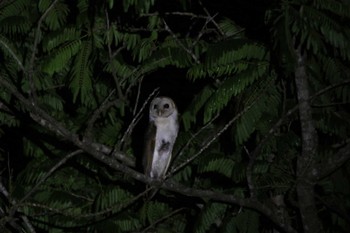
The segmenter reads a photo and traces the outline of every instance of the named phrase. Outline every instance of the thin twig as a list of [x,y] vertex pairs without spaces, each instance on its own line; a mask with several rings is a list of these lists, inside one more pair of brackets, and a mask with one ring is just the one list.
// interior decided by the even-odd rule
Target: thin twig
[[152,188],[148,188],[143,191],[136,196],[130,199],[126,200],[124,200],[109,207],[100,211],[96,212],[89,213],[83,214],[78,214],[72,213],[69,209],[68,207],[68,211],[61,209],[56,209],[49,206],[38,203],[34,203],[30,202],[21,204],[21,206],[38,208],[50,211],[50,212],[59,214],[67,217],[71,217],[77,219],[89,218],[93,218],[110,214],[114,212],[119,211],[129,206],[134,203],[140,198],[146,195]]
[[166,177],[167,178],[171,176],[187,165],[199,156],[204,151],[215,141],[216,141],[218,137],[224,133],[227,129],[245,113],[256,103],[256,100],[254,100],[250,105],[245,108],[228,122],[223,128],[210,139],[206,142],[205,142],[203,147],[195,154],[191,157],[186,160],[171,171]]
[[108,102],[109,98],[114,94],[115,90],[114,88],[110,93],[100,105],[94,112],[88,122],[84,135],[86,140],[91,140],[92,135],[92,131],[94,124],[101,113],[105,111],[110,107],[114,105],[115,103],[114,101],[110,102]]
[[[171,16],[171,15],[178,16],[185,16],[193,18],[196,18],[207,19],[208,17],[204,15],[199,15],[189,12],[182,12],[176,11],[178,12],[166,12],[162,13],[162,15],[166,15]],[[143,17],[157,16],[161,15],[157,12],[153,13],[144,13],[139,16]]]
[[203,10],[211,20],[215,26],[218,30],[221,35],[223,36],[224,34],[219,25],[215,22],[214,17],[218,14],[216,14],[212,17],[209,12],[204,6],[200,0],[198,1]]
[[[208,17],[205,22],[198,34],[197,38],[196,39],[192,44],[192,47],[196,45],[200,40],[201,38],[204,34],[204,30],[208,24],[212,19],[213,18]],[[217,15],[212,16],[214,17]]]
[[14,59],[18,64],[21,70],[24,71],[25,69],[22,63],[19,58],[18,58],[13,50],[0,38],[0,42],[3,46],[4,47],[5,47]]
[[55,5],[58,1],[59,0],[54,0],[44,13],[40,18],[36,29],[35,36],[32,49],[33,49],[29,65],[29,71],[28,69],[29,75],[29,79],[31,91],[30,95],[31,94],[33,98],[32,100],[32,104],[35,104],[36,99],[36,92],[34,83],[33,79],[34,69],[35,58],[38,44],[41,36],[41,28],[40,30],[43,21],[51,10],[52,10]]
[[200,61],[199,60],[193,52],[184,45],[172,31],[164,19],[163,21],[165,28],[165,30],[169,32],[169,33],[179,45],[182,49],[190,55],[197,64],[200,64]]
[[311,107],[316,108],[326,108],[333,107],[337,106],[346,105],[350,104],[350,102],[334,102],[336,103],[332,103],[320,105],[314,105],[316,104],[311,105]]
[[140,96],[141,92],[142,81],[143,79],[141,76],[141,80],[140,78],[139,83],[137,93],[136,99],[133,111],[133,116],[135,116],[137,109]]
[[215,115],[210,121],[203,126],[195,133],[194,133],[184,146],[183,146],[178,154],[174,156],[172,160],[175,160],[176,158],[180,158],[192,142],[201,132],[207,128],[218,118],[219,114]]
[[18,204],[22,203],[34,193],[39,187],[42,183],[46,181],[48,177],[52,175],[52,173],[53,173],[68,160],[74,156],[83,152],[84,151],[80,149],[70,153],[64,157],[57,163],[41,178],[31,189],[18,203]]
[[[122,101],[125,99],[119,80],[118,76],[117,78],[115,67],[113,67],[112,75],[114,79],[118,95],[119,99]],[[123,47],[119,48],[116,53],[112,53],[111,43],[109,43],[110,39],[109,37],[109,33],[107,32],[106,34],[108,43],[107,43],[109,58],[109,59],[112,64],[113,59],[120,51]],[[110,29],[110,24],[109,17],[107,9],[105,11],[106,19],[106,23],[107,31],[111,30]]]
[[97,151],[102,153],[106,155],[110,155],[114,158],[119,159],[117,160],[122,161],[122,163],[130,167],[135,167],[135,158],[133,157],[128,156],[121,152],[117,150],[100,143],[92,142],[90,145]]
[[143,232],[147,233],[151,229],[158,224],[162,222],[175,215],[183,210],[185,210],[185,208],[180,208],[178,209],[177,209],[168,214],[157,220],[152,223],[141,232]]
[[156,88],[148,97],[144,102],[142,106],[129,125],[125,133],[124,133],[122,138],[118,144],[118,145],[116,148],[120,149],[125,141],[128,136],[129,138],[129,136],[133,130],[135,126],[141,117],[141,115],[146,106],[152,97],[158,93],[159,89],[160,88]]
[[39,42],[40,34],[40,29],[43,21],[54,6],[58,1],[59,0],[54,0],[51,4],[46,10],[42,16],[40,18],[38,22],[38,24],[36,30],[35,37],[33,45],[33,50],[30,62],[31,71],[33,69],[34,65],[35,56],[37,47]]

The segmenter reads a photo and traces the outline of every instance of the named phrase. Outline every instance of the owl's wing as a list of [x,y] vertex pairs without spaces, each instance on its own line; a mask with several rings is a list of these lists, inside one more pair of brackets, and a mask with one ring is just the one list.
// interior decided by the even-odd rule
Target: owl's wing
[[150,122],[150,123],[146,132],[145,137],[145,145],[143,159],[144,173],[149,176],[152,168],[153,155],[155,146],[156,131],[156,127],[153,122]]

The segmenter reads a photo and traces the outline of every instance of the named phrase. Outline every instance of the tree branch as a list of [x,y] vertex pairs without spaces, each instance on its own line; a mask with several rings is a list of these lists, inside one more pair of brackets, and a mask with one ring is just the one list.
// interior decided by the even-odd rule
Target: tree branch
[[[39,125],[71,142],[73,144],[87,153],[97,160],[105,164],[115,170],[123,173],[141,182],[148,184],[153,184],[154,180],[147,176],[134,170],[127,166],[118,162],[114,157],[105,155],[101,151],[96,149],[96,145],[88,142],[80,141],[77,135],[71,132],[41,109],[34,105],[18,92],[12,85],[2,78],[0,76],[0,84],[2,85],[21,102],[23,106],[27,111],[31,112],[30,115]],[[221,201],[253,209],[260,212],[272,221],[281,229],[289,233],[297,233],[290,225],[286,225],[279,220],[278,216],[276,216],[273,210],[254,199],[250,199],[238,198],[230,194],[225,194],[218,192],[187,187],[181,184],[166,180],[160,184],[159,188],[161,188],[188,196],[206,198],[217,201]],[[228,128],[230,124],[236,120],[238,116],[234,117],[220,132],[222,132]],[[250,108],[247,107],[245,111],[246,111]]]

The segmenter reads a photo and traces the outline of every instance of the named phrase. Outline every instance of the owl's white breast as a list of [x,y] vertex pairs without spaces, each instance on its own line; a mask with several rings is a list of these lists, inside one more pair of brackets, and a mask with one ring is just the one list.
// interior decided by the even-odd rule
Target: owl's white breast
[[175,139],[177,135],[178,129],[178,124],[176,119],[168,118],[164,118],[160,117],[155,120],[156,132],[156,140],[159,139],[166,139],[164,140],[173,142]]

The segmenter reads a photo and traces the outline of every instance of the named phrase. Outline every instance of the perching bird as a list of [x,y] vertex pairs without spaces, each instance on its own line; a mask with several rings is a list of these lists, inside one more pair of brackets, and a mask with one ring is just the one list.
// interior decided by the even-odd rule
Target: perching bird
[[144,163],[145,169],[145,174],[152,178],[157,179],[162,179],[165,175],[168,168],[171,160],[173,147],[178,133],[179,128],[178,119],[178,112],[175,104],[173,100],[167,97],[157,97],[151,101],[149,112],[149,124],[145,139]]

